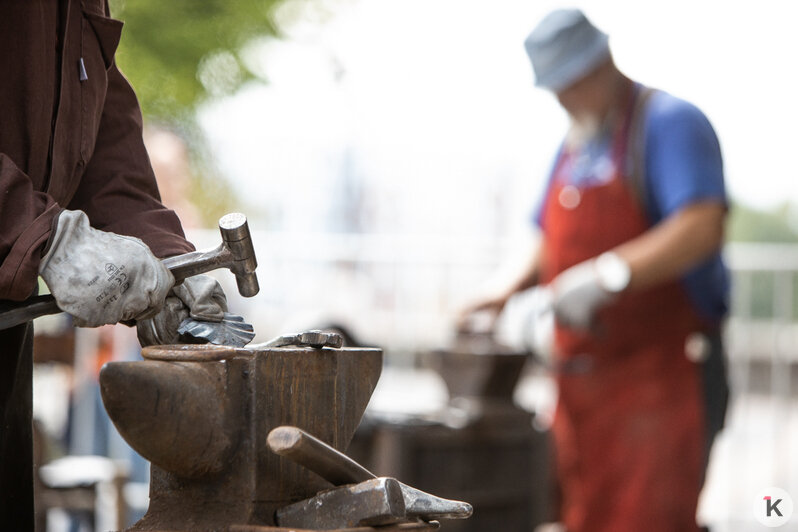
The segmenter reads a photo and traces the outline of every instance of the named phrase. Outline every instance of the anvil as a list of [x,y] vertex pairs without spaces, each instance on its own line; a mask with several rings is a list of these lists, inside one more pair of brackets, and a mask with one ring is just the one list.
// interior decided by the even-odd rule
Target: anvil
[[283,425],[297,426],[343,452],[349,444],[381,373],[382,350],[370,348],[317,348],[292,346],[245,349],[206,345],[175,345],[144,348],[144,361],[107,363],[99,374],[104,405],[119,432],[132,447],[151,462],[150,504],[146,515],[129,530],[194,531],[228,530],[233,526],[273,526],[276,509],[313,496],[332,485],[314,473],[274,453],[267,447],[267,435],[272,428]]

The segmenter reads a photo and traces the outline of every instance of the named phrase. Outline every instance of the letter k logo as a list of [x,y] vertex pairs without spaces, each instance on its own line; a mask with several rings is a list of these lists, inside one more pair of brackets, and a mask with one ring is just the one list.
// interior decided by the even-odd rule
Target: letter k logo
[[793,500],[789,493],[783,489],[771,486],[759,490],[756,494],[752,494],[751,503],[750,507],[753,511],[753,517],[761,524],[769,528],[777,528],[788,524],[791,520],[793,516],[794,505]]
[[783,516],[781,512],[778,508],[778,506],[782,501],[782,499],[777,499],[775,503],[772,502],[772,496],[766,496],[763,498],[766,502],[766,515],[770,518],[774,511],[779,517]]

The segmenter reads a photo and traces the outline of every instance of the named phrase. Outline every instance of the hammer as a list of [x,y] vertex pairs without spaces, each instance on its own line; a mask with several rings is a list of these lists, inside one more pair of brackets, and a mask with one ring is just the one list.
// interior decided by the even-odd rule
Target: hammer
[[[230,213],[218,220],[223,243],[214,249],[192,252],[163,259],[162,263],[171,271],[177,285],[189,277],[217,269],[228,268],[235,274],[239,292],[243,297],[252,297],[258,293],[259,287],[255,271],[257,264],[251,236],[245,215],[238,213]],[[27,322],[41,316],[60,313],[61,309],[57,305],[53,295],[34,296],[22,302],[10,302],[0,304],[0,331]]]
[[400,483],[394,479],[382,477],[370,479],[357,484],[352,484],[323,491],[315,496],[278,509],[275,516],[278,526],[314,530],[349,529],[362,526],[383,526],[402,522],[407,520],[406,508]]
[[[337,486],[356,484],[362,487],[369,486],[363,482],[374,480],[378,477],[351,458],[310,434],[294,426],[280,426],[271,430],[267,437],[267,444],[271,451],[304,467]],[[392,479],[399,486],[404,504],[404,512],[393,516],[399,518],[421,518],[425,520],[438,519],[465,519],[472,515],[472,506],[465,502],[446,499],[430,494]],[[277,516],[281,526],[300,526],[295,524],[288,525],[289,520],[292,524],[298,508],[301,514],[304,502],[277,511]],[[315,502],[314,498],[308,500]]]

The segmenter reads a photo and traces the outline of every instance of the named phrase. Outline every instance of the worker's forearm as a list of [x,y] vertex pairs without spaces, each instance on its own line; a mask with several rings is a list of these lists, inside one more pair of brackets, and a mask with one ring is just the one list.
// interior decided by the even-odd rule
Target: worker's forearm
[[526,266],[522,271],[520,276],[509,286],[506,293],[507,297],[532,287],[538,284],[540,275],[540,267],[543,255],[546,252],[542,241],[539,246],[532,252]]
[[713,201],[693,204],[666,219],[642,235],[619,246],[614,251],[629,264],[631,272],[629,290],[638,290],[676,278],[716,252],[722,246],[726,207],[722,203]]
[[458,329],[465,330],[471,327],[468,321],[468,317],[475,312],[486,311],[490,311],[498,314],[505,306],[510,298],[515,294],[533,286],[538,283],[540,258],[543,252],[541,244],[537,249],[533,250],[520,272],[506,288],[492,295],[466,307],[461,311],[458,320]]

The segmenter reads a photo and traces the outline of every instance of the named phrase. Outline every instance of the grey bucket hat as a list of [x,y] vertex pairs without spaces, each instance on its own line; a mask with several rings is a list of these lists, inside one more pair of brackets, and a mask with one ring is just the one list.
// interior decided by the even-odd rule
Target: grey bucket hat
[[589,21],[580,9],[563,9],[550,12],[530,34],[525,41],[525,48],[530,58],[535,75],[537,86],[557,92],[566,88],[588,74],[610,56],[610,50],[608,44],[608,36],[597,28]]

